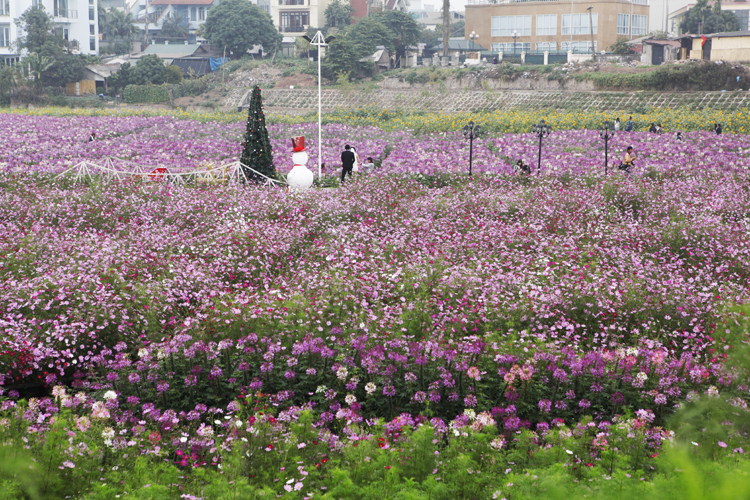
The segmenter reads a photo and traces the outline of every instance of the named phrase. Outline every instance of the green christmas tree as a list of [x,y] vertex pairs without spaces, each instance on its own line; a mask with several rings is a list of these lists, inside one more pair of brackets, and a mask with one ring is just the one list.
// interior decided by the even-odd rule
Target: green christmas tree
[[275,178],[276,174],[270,141],[268,136],[262,104],[261,89],[257,84],[252,91],[249,108],[246,131],[243,144],[243,149],[240,159],[245,176],[251,181],[260,182],[267,181],[264,177]]

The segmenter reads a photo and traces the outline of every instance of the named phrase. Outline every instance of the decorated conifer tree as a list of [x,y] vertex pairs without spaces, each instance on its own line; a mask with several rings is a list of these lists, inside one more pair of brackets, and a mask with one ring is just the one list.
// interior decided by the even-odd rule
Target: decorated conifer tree
[[266,126],[262,104],[261,89],[257,84],[253,89],[251,95],[246,130],[243,145],[243,149],[240,159],[245,176],[251,181],[264,182],[265,178],[257,174],[257,172],[270,178],[275,178],[276,174],[271,147]]

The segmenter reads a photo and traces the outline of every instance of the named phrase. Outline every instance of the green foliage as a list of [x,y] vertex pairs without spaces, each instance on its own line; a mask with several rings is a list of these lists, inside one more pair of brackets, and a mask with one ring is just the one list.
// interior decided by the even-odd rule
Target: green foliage
[[30,53],[36,53],[43,57],[57,57],[63,54],[65,44],[63,38],[55,32],[55,24],[51,16],[47,14],[41,3],[28,9],[16,20],[16,24],[24,35],[18,38],[18,43],[19,49],[24,49]]
[[151,84],[158,85],[164,83],[165,69],[164,61],[154,54],[150,54],[141,58],[136,65],[136,67],[130,71],[129,82],[135,85],[142,85]]
[[708,91],[733,90],[750,87],[750,76],[742,66],[735,66],[728,64],[717,64],[709,62],[697,61],[682,65],[671,65],[660,67],[654,71],[636,74],[591,72],[573,75],[576,80],[592,80],[599,90],[622,89],[685,91]]
[[175,13],[166,17],[158,36],[165,38],[181,39],[185,37],[189,30],[187,17],[183,16],[178,17]]
[[702,23],[702,32],[706,34],[715,33],[740,31],[741,25],[738,16],[731,11],[721,10],[721,0],[709,6],[708,0],[698,0],[696,4],[688,10],[680,24],[680,30],[684,33],[699,33],[699,23]]
[[349,3],[345,3],[341,0],[331,0],[325,10],[325,15],[326,21],[325,28],[327,29],[333,27],[343,27],[351,25],[351,18],[354,10]]
[[104,30],[101,31],[105,40],[113,39],[130,40],[134,39],[141,31],[134,25],[134,19],[131,13],[126,13],[118,9],[111,8],[106,12],[100,9],[99,14],[100,20],[104,18]]
[[85,58],[80,55],[66,55],[55,58],[53,64],[45,74],[43,80],[45,85],[54,86],[61,86],[68,83],[78,82],[83,79],[83,74],[86,64]]
[[355,25],[341,31],[329,46],[328,53],[322,62],[322,71],[325,78],[334,79],[342,72],[355,73],[360,66],[359,60],[371,55],[376,51],[376,47],[381,45],[394,50],[393,40],[396,36],[386,25],[381,22],[381,16],[371,15],[366,17]]
[[135,103],[162,103],[170,100],[169,91],[171,89],[175,98],[178,98],[182,96],[179,85],[161,84],[163,85],[129,85],[124,88],[123,95],[123,101],[130,104]]
[[260,86],[256,85],[253,89],[249,107],[246,129],[240,161],[243,165],[252,168],[243,168],[245,175],[249,180],[262,183],[267,180],[262,176],[273,179],[276,175],[271,146],[266,126],[265,115],[263,110]]
[[421,29],[419,25],[413,17],[406,13],[394,10],[387,10],[376,15],[378,20],[390,30],[393,34],[391,41],[397,58],[404,58],[407,46],[415,46],[419,41],[421,33]]
[[30,74],[33,78],[37,88],[41,90],[42,82],[42,74],[48,70],[54,63],[53,57],[43,56],[40,54],[32,51],[25,59],[25,61],[28,65]]
[[631,46],[627,44],[628,40],[627,37],[621,36],[617,40],[614,44],[609,47],[609,51],[618,54],[629,54],[633,53]]
[[174,65],[166,66],[164,73],[164,82],[171,84],[178,84],[182,82],[182,72],[180,68]]
[[210,9],[204,27],[204,36],[213,45],[219,47],[226,47],[228,52],[234,57],[240,57],[255,45],[262,45],[265,51],[269,52],[276,49],[281,44],[282,36],[276,29],[270,17],[262,10],[247,0],[226,0]]
[[118,71],[111,76],[109,80],[109,87],[118,90],[122,90],[129,85],[131,85],[131,73],[134,71],[130,64],[126,62],[121,65]]

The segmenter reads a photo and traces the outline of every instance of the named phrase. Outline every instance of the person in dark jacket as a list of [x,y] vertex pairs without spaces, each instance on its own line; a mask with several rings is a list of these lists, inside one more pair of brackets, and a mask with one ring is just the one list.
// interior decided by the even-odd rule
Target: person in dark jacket
[[355,160],[355,155],[351,150],[351,146],[346,144],[344,150],[341,155],[342,169],[341,178],[341,182],[343,185],[347,173],[351,179],[353,167]]
[[714,126],[714,131],[717,135],[721,135],[722,133],[722,127],[720,123],[715,123]]
[[648,131],[651,133],[657,133],[657,129],[655,124],[653,123],[651,123],[651,124]]
[[625,131],[629,132],[633,131],[633,122],[632,117],[631,115],[628,119],[626,126]]

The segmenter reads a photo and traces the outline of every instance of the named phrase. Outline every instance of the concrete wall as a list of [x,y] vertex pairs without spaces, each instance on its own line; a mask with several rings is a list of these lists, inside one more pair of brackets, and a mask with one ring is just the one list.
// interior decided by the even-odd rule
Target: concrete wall
[[[537,42],[556,42],[556,50],[561,50],[561,43],[571,41],[571,35],[562,35],[562,16],[571,14],[571,2],[560,2],[541,1],[536,2],[466,5],[466,33],[473,31],[480,35],[481,44],[490,50],[492,43],[514,43],[513,36],[492,37],[491,20],[494,16],[532,15],[531,36],[517,36],[516,43],[531,42],[531,51],[535,50]],[[598,51],[605,50],[617,41],[617,14],[628,14],[639,15],[649,16],[649,6],[633,4],[623,0],[593,0],[585,3],[578,2],[573,4],[573,14],[588,14],[587,7],[593,6],[592,13],[598,13],[597,32],[594,36]],[[557,15],[557,24],[556,35],[537,35],[536,20],[538,15],[552,15]],[[573,35],[572,41],[591,42],[591,34]]]
[[750,36],[739,36],[735,37],[724,37],[726,38],[712,37],[711,61],[716,61],[720,60],[725,61],[750,61]]

